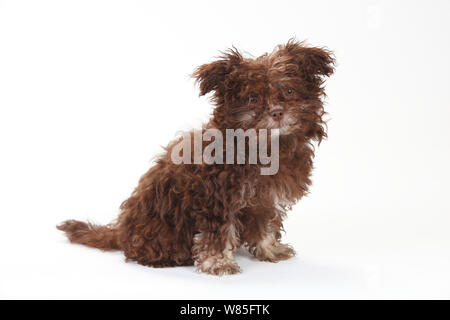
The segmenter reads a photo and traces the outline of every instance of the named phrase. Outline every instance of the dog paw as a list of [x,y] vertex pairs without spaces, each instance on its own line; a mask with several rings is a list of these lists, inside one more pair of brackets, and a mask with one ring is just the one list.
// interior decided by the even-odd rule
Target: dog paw
[[227,259],[221,259],[209,258],[197,266],[199,271],[209,274],[219,276],[236,274],[241,272],[240,268],[235,261]]
[[252,252],[257,259],[261,261],[276,262],[283,261],[281,260],[286,260],[294,256],[295,256],[295,251],[290,245],[277,243],[266,246],[256,246]]

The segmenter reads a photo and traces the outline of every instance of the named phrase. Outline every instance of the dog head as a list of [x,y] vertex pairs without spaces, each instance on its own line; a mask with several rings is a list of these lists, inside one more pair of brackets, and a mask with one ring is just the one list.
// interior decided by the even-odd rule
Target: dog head
[[282,135],[297,134],[303,134],[307,139],[311,138],[319,141],[326,135],[322,118],[324,114],[322,100],[325,94],[323,86],[324,78],[330,76],[334,71],[334,61],[333,54],[326,49],[306,46],[303,42],[289,40],[287,44],[278,46],[272,53],[263,55],[255,59],[245,58],[234,48],[227,51],[216,61],[198,67],[193,75],[199,84],[201,96],[213,91],[212,100],[216,106],[213,115],[212,123],[216,128],[268,129],[279,128]]

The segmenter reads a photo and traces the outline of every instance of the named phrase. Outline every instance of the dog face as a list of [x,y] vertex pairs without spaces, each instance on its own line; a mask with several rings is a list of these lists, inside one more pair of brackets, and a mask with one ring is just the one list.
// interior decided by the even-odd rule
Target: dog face
[[324,95],[323,83],[325,77],[330,76],[334,70],[334,60],[331,52],[325,49],[308,47],[302,43],[291,40],[285,45],[279,45],[272,53],[263,55],[255,59],[245,58],[234,48],[225,53],[219,60],[200,66],[193,74],[200,86],[200,96],[213,91],[212,101],[216,104],[212,121],[217,128],[268,129],[279,128],[282,135],[301,133],[307,138],[312,138],[320,141],[325,134],[322,117],[324,113],[321,99]]

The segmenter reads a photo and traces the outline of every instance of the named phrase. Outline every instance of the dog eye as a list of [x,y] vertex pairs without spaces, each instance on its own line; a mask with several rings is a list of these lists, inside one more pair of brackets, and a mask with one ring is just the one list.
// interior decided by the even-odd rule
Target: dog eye
[[249,98],[249,102],[252,104],[254,104],[258,102],[259,100],[260,99],[256,96],[252,96]]
[[289,95],[293,93],[293,90],[292,89],[288,89],[287,91],[287,95],[288,93]]

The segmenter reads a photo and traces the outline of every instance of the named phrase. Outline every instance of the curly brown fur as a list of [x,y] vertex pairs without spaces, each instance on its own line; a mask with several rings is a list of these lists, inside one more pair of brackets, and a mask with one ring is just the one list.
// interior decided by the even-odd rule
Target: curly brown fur
[[[324,78],[331,75],[334,70],[334,60],[331,52],[322,48],[307,47],[304,43],[291,40],[286,44],[278,46],[273,52],[254,59],[245,58],[235,49],[230,50],[214,62],[200,66],[193,74],[199,84],[201,96],[213,91],[212,101],[215,106],[212,117],[203,129],[214,128],[224,131],[228,128],[280,128],[280,168],[275,175],[260,175],[260,165],[200,164],[188,164],[176,165],[171,160],[170,154],[179,139],[171,143],[149,171],[142,176],[137,187],[132,194],[121,206],[121,213],[116,222],[106,227],[97,226],[72,220],[64,222],[57,228],[65,231],[71,242],[107,250],[119,249],[124,251],[126,258],[148,266],[163,267],[195,264],[203,272],[219,275],[236,273],[240,270],[234,260],[234,252],[241,246],[246,246],[257,259],[274,262],[290,258],[294,255],[294,250],[289,246],[280,243],[283,219],[287,210],[307,193],[313,164],[314,152],[311,141],[321,141],[326,135],[323,117]],[[281,114],[281,118],[274,118],[274,108]]]

